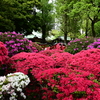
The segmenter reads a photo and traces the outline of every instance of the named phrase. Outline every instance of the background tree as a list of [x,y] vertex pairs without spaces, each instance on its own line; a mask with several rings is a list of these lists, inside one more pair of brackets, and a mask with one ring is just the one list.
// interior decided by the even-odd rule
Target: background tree
[[13,31],[15,28],[13,21],[12,22],[13,17],[13,13],[16,9],[12,7],[12,3],[7,1],[8,0],[0,0],[0,31],[2,32],[9,31]]
[[37,14],[40,19],[39,22],[40,20],[40,26],[39,24],[40,30],[42,33],[42,38],[43,42],[45,42],[45,38],[46,38],[49,32],[53,27],[55,22],[54,19],[53,6],[53,4],[48,2],[50,1],[48,0],[41,0],[41,5],[40,10]]
[[40,6],[39,0],[1,0],[0,3],[0,31],[14,31],[22,33],[24,33],[24,35],[26,35],[31,34],[33,30],[38,30],[38,19],[40,19],[36,16],[36,12],[34,8],[35,6],[38,7]]
[[96,36],[96,37],[100,37],[100,21],[96,23],[94,27],[95,28]]
[[78,2],[74,4],[74,10],[73,8],[72,13],[77,13],[77,12],[81,14],[82,16],[86,16],[84,20],[83,18],[84,21],[86,19],[87,20],[91,22],[91,26],[92,36],[95,37],[96,36],[95,29],[94,27],[96,23],[100,21],[100,1],[98,0],[82,0],[78,1]]
[[70,13],[73,8],[73,4],[77,1],[75,0],[57,0],[56,3],[56,11],[57,19],[59,20],[60,26],[60,30],[61,28],[63,35],[64,33],[64,39],[66,44],[67,40],[68,33],[70,33],[77,34],[75,33],[79,32],[79,23],[80,21],[79,20],[80,16],[76,14],[72,15],[74,16],[70,15]]
[[27,35],[32,34],[33,29],[34,30],[37,31],[38,29],[38,21],[39,19],[36,15],[37,11],[36,13],[36,7],[39,7],[40,6],[40,2],[37,0],[18,0],[14,3],[14,7],[17,8],[16,13],[15,11],[15,16],[13,20],[15,27],[16,25],[15,31],[17,32],[24,33],[22,34]]

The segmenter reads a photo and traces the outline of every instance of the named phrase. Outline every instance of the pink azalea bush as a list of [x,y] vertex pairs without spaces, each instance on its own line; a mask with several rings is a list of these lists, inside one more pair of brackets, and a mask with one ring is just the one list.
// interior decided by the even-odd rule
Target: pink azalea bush
[[87,71],[77,70],[73,70],[66,68],[68,69],[64,68],[59,68],[55,69],[49,69],[38,73],[36,77],[37,79],[40,83],[43,90],[44,90],[42,98],[44,100],[100,100],[97,98],[100,98],[100,85],[93,80],[95,80],[95,76],[89,72]]
[[31,46],[36,48],[38,53],[40,51],[43,50],[42,45],[41,47],[38,43],[34,42],[29,43],[31,44]]
[[59,43],[58,44],[45,48],[46,49],[39,52],[39,53],[47,56],[51,56],[51,55],[56,53],[60,53],[64,52],[65,46],[64,46]]
[[82,50],[86,50],[88,45],[94,42],[95,40],[97,40],[92,37],[83,37],[85,38],[78,39],[78,38],[69,42],[66,46],[65,52],[70,52],[68,53],[74,54],[80,52]]
[[10,57],[18,53],[23,52],[37,52],[37,49],[29,44],[33,41],[30,41],[27,39],[22,36],[24,35],[14,32],[3,32],[5,33],[1,32],[0,33],[0,41],[2,41],[4,43],[8,50],[8,54]]

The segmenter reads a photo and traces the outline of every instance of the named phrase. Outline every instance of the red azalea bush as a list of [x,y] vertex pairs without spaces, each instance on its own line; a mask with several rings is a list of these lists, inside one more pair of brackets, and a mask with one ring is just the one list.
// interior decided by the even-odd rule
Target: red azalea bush
[[100,85],[95,82],[95,80],[96,80],[94,75],[87,71],[78,70],[74,70],[63,68],[56,68],[58,69],[54,68],[56,69],[50,69],[40,72],[36,76],[37,79],[40,83],[43,90],[44,90],[42,98],[44,100],[99,100],[100,96]]
[[23,53],[19,53],[13,56],[9,59],[8,63],[12,63],[11,67],[15,69],[16,69],[17,72],[23,72],[24,74],[28,74],[28,72],[29,70],[32,74],[33,75],[37,74],[40,70],[41,71],[51,68],[54,68],[55,66],[55,60],[54,62],[53,58],[47,56],[37,53],[31,53],[21,52]]
[[50,49],[55,49],[64,50],[66,48],[64,44],[62,43],[58,43],[54,45],[47,48],[47,49],[52,50]]
[[29,85],[27,86],[25,90],[25,95],[26,93],[27,99],[25,100],[32,100],[32,99],[36,100],[40,100],[42,92],[41,91],[40,86],[38,81],[37,83],[37,80],[33,77],[35,76],[41,71],[43,71],[47,69],[54,68],[55,66],[55,60],[54,62],[53,58],[37,53],[29,53],[21,52],[23,53],[19,53],[11,57],[8,62],[8,65],[11,64],[11,68],[18,72],[23,72],[23,73],[28,75],[31,81]]
[[83,50],[81,52],[77,53],[71,58],[70,57],[68,64],[69,62],[70,68],[75,69],[79,69],[87,71],[89,71],[97,76],[98,79],[100,76],[100,49],[99,49],[93,48],[95,49]]
[[0,42],[0,69],[4,69],[5,66],[4,66],[8,58],[8,51],[6,47],[4,46],[3,42]]
[[3,42],[0,42],[0,55],[4,56],[5,54],[7,56],[8,55],[8,51],[6,47],[5,47]]
[[64,46],[60,43],[57,44],[50,47],[45,48],[45,50],[39,52],[39,53],[47,56],[51,56],[51,55],[56,53],[60,53],[64,52],[65,46]]
[[39,52],[39,53],[47,56],[51,56],[51,55],[56,53],[60,53],[65,52],[63,50],[55,49],[50,49],[52,50],[47,49],[45,50]]
[[69,62],[66,61],[70,61],[69,60],[73,55],[67,52],[62,52],[64,53],[55,53],[50,56],[56,61],[56,68],[65,67],[67,65],[65,64]]

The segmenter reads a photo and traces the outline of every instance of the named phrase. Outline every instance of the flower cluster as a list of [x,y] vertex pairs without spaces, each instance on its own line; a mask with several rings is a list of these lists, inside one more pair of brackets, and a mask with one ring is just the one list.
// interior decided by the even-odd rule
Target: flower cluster
[[1,41],[0,43],[0,68],[4,66],[2,65],[5,64],[7,59],[8,59],[8,50],[7,49]]
[[100,49],[100,39],[97,39],[96,41],[87,46],[87,49],[97,48]]
[[8,100],[9,97],[9,100],[17,100],[18,95],[19,97],[18,92],[22,98],[23,96],[24,100],[26,97],[23,92],[22,89],[26,87],[30,82],[30,80],[27,75],[24,75],[24,74],[20,72],[15,72],[17,73],[11,73],[6,76],[4,76],[0,77],[0,99],[4,100]]
[[8,50],[8,55],[11,56],[12,56],[20,52],[24,52],[22,51],[27,52],[36,52],[36,48],[35,47],[33,48],[29,45],[31,41],[27,40],[29,39],[23,38],[23,35],[20,34],[15,32],[8,32],[2,33],[1,31],[0,36],[0,41],[2,41],[4,43]]
[[40,71],[42,71],[50,68],[54,68],[55,66],[55,60],[54,62],[53,58],[47,56],[37,53],[29,53],[21,52],[23,53],[19,53],[11,57],[8,62],[10,65],[12,63],[11,67],[15,69],[16,69],[17,72],[23,72],[24,74],[28,74],[29,70],[32,74],[33,75],[34,75],[38,73]]
[[73,70],[66,68],[68,69],[64,68],[56,68],[58,69],[54,68],[56,69],[51,69],[43,71],[44,72],[39,72],[39,73],[36,77],[39,82],[40,82],[41,86],[44,91],[42,99],[45,100],[100,100],[97,98],[100,98],[100,88],[99,83],[98,85],[95,81],[94,82],[95,78],[91,73],[87,71],[77,70]]
[[76,39],[69,42],[66,47],[65,51],[70,53],[73,54],[74,54],[81,51],[82,50],[86,50],[88,45],[91,43],[93,43],[95,39],[91,37],[85,37],[87,38]]

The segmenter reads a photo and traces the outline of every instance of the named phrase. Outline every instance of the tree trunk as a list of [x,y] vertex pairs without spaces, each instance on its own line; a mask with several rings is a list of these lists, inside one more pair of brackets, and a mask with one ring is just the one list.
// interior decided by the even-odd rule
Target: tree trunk
[[94,24],[95,24],[93,20],[91,23],[92,32],[92,36],[95,37],[96,36],[94,28]]
[[85,35],[87,38],[88,34],[88,19],[86,19],[86,26]]
[[64,15],[64,43],[67,43],[67,38],[68,28],[68,24],[69,20],[67,19],[68,17],[65,13]]
[[46,26],[44,24],[42,27],[42,42],[45,43],[47,41],[45,40],[46,34]]
[[67,33],[64,33],[64,43],[67,43]]

